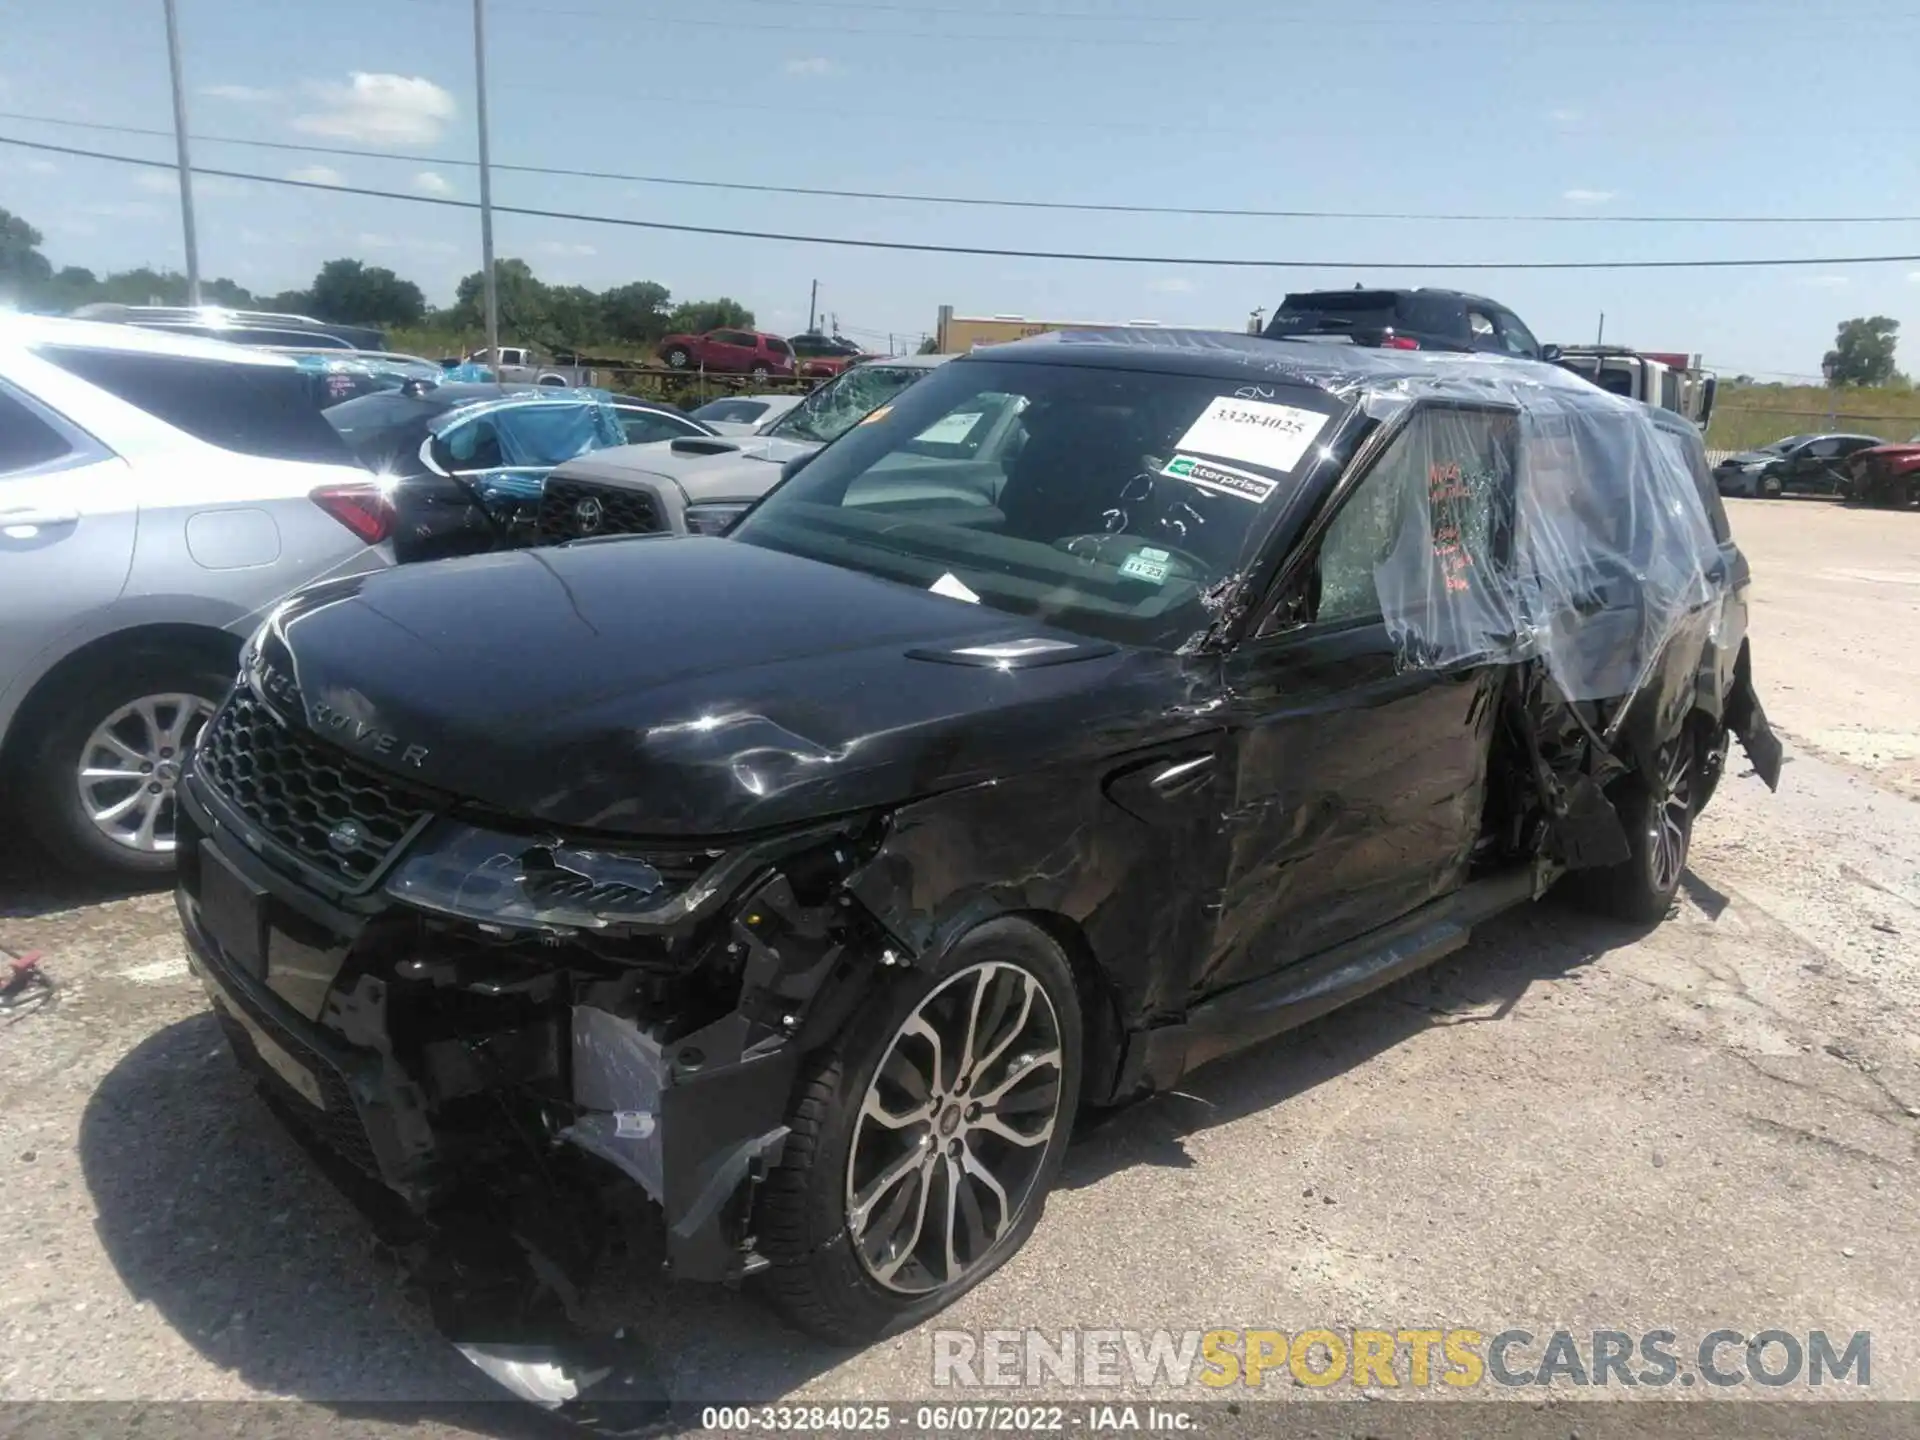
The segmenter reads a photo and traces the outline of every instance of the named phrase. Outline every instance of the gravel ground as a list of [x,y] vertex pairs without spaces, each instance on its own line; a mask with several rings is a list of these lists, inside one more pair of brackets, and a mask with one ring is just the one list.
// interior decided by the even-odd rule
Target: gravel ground
[[[1920,1247],[1915,1138],[1920,1136],[1920,898],[1920,515],[1870,514],[1818,503],[1734,502],[1734,526],[1754,562],[1756,674],[1791,756],[1778,796],[1734,768],[1698,832],[1682,905],[1651,934],[1602,925],[1549,902],[1503,918],[1445,964],[1105,1122],[1077,1141],[1042,1225],[1024,1253],[936,1322],[951,1329],[1426,1327],[1709,1330],[1872,1331],[1874,1395],[1920,1400],[1920,1306],[1909,1268]],[[423,1325],[370,1245],[365,1227],[251,1097],[187,973],[167,895],[86,895],[16,853],[0,857],[0,945],[41,951],[62,989],[56,1006],[0,1022],[0,1258],[0,1399],[156,1401],[278,1398],[322,1401],[330,1424],[421,1433],[514,1432],[508,1411],[446,1408],[493,1392]],[[688,1399],[907,1399],[932,1395],[929,1328],[851,1355],[802,1341],[749,1297],[690,1288],[642,1295],[635,1316],[670,1392]],[[365,1411],[368,1401],[421,1401],[418,1412]],[[1311,1393],[1268,1384],[1267,1400]]]

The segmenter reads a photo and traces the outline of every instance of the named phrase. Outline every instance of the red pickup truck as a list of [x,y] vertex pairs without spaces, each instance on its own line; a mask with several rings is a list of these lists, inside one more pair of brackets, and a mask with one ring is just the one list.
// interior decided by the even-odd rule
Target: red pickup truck
[[1850,459],[1847,490],[1849,500],[1877,507],[1902,509],[1910,507],[1920,496],[1920,435],[1904,444],[1886,444],[1859,451]]
[[704,370],[709,372],[747,374],[761,380],[775,376],[792,376],[795,372],[795,355],[787,339],[774,335],[738,329],[718,329],[697,335],[668,335],[661,340],[657,352],[668,366],[677,370]]

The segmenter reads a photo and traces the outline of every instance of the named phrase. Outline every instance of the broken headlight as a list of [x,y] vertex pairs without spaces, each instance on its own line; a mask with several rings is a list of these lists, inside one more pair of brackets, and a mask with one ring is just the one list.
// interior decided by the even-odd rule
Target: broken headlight
[[514,836],[444,820],[427,830],[384,887],[390,896],[417,907],[504,928],[598,930],[656,920],[689,896],[669,885],[661,872],[646,860],[614,851],[547,839]]

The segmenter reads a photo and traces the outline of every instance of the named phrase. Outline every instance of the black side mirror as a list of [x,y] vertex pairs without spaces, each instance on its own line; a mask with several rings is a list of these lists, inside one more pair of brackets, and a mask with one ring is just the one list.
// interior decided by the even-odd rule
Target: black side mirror
[[818,452],[809,452],[794,457],[785,462],[781,468],[781,483],[786,482],[806,467]]
[[1544,363],[1557,364],[1564,358],[1564,352],[1561,346],[1551,344],[1541,346],[1540,358]]

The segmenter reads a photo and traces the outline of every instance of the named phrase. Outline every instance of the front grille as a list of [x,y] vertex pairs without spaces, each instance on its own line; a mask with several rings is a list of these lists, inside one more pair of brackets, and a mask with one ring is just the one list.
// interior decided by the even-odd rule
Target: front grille
[[195,773],[278,845],[313,867],[355,886],[369,883],[432,808],[429,801],[332,749],[306,732],[288,727],[244,688],[238,689],[201,734],[193,760]]
[[547,545],[602,535],[653,534],[666,529],[654,499],[648,492],[572,479],[548,477],[535,523],[537,544]]

